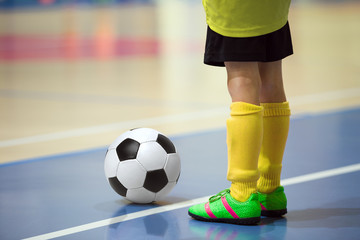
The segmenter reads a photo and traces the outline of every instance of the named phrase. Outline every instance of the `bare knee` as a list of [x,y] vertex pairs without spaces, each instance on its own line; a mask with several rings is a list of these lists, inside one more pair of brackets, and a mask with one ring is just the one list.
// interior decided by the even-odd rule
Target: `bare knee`
[[282,84],[273,83],[269,83],[267,84],[262,84],[261,88],[260,95],[261,102],[285,102],[286,100],[286,98],[284,88]]
[[259,105],[260,101],[259,94],[260,96],[260,91],[261,81],[257,63],[230,62],[226,62],[225,65],[227,70],[228,78],[227,85],[228,83],[228,89],[233,102],[241,101],[254,104]]
[[276,62],[264,63],[259,63],[259,70],[261,78],[261,85],[260,98],[261,102],[285,102],[286,98],[283,83],[281,60]]

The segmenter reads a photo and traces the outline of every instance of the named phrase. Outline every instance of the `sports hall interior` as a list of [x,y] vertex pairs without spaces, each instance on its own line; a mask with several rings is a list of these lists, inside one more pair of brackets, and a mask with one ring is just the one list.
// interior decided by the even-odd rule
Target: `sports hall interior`
[[[293,0],[290,9],[289,20],[295,54],[283,60],[283,74],[286,93],[292,112],[289,136],[284,158],[282,181],[288,196],[288,214],[282,219],[264,218],[258,226],[243,226],[197,222],[187,215],[187,208],[192,204],[203,200],[227,187],[226,172],[226,121],[231,101],[227,89],[225,68],[203,65],[203,59],[206,30],[205,14],[200,0],[1,0],[0,6],[0,239],[266,239],[357,239],[360,233],[360,190],[357,183],[360,179],[359,149],[360,143],[360,0]],[[167,136],[175,143],[181,157],[182,171],[178,184],[162,201],[147,205],[131,204],[113,191],[105,178],[103,164],[107,148],[117,136],[130,129],[138,127],[154,128]]]

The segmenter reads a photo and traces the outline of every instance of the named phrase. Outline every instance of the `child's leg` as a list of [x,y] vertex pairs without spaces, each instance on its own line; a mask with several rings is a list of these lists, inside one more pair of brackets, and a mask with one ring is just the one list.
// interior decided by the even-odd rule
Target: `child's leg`
[[258,191],[262,193],[271,193],[280,186],[280,179],[283,155],[288,135],[290,110],[289,105],[286,100],[283,84],[281,61],[265,63],[259,63],[259,67],[262,83],[260,98],[264,111],[263,125],[264,129],[262,146],[259,158],[259,165],[260,177],[258,183]]
[[232,99],[232,102],[244,102],[256,105],[260,105],[260,94],[261,78],[259,70],[259,66],[257,62],[225,62],[227,72],[227,76],[228,80],[227,79],[228,90]]
[[263,125],[263,115],[262,108],[259,104],[260,82],[260,75],[257,63],[226,62],[225,64],[228,74],[228,88],[233,102],[231,105],[231,115],[227,122],[228,165],[228,179],[232,182],[230,191],[227,189],[212,197],[205,203],[192,206],[189,210],[189,215],[196,219],[204,221],[221,222],[240,224],[255,224],[259,222],[262,210],[260,206],[259,197],[257,193],[257,181],[259,177],[258,164],[258,159],[262,141]]
[[232,182],[230,190],[230,194],[237,200],[243,202],[247,200],[251,194],[257,192],[257,181],[259,177],[258,166],[258,159],[262,142],[263,128],[263,115],[262,108],[259,104],[260,85],[261,83],[258,63],[254,62],[225,62],[228,75],[228,89],[232,100],[230,117],[227,121],[227,134],[228,156],[228,172],[227,176],[228,180]]
[[283,84],[282,67],[282,61],[268,62],[258,62],[260,77],[261,75],[261,81],[260,102],[263,103],[279,103],[286,102],[286,97]]

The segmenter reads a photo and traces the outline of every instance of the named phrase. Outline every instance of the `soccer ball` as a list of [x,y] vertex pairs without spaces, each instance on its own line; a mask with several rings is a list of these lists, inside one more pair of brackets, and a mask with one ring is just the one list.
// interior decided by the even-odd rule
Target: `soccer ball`
[[104,167],[106,176],[112,188],[120,195],[124,197],[128,200],[135,203],[150,203],[158,200],[170,192],[176,184],[179,178],[181,169],[180,158],[173,143],[164,135],[154,129],[146,128],[138,128],[126,132],[118,137],[109,147],[106,154]]

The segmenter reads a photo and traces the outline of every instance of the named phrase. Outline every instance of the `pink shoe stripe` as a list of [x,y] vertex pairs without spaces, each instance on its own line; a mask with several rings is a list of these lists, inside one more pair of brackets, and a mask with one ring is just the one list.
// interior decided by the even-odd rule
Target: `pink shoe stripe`
[[264,208],[264,205],[260,203],[261,207],[261,210],[267,210],[265,206]]
[[209,206],[209,202],[208,201],[205,205],[205,210],[207,214],[208,214],[210,218],[217,218],[212,212]]
[[238,216],[231,207],[228,203],[225,197],[222,197],[221,199],[223,204],[226,209],[231,215],[233,218],[239,218]]

